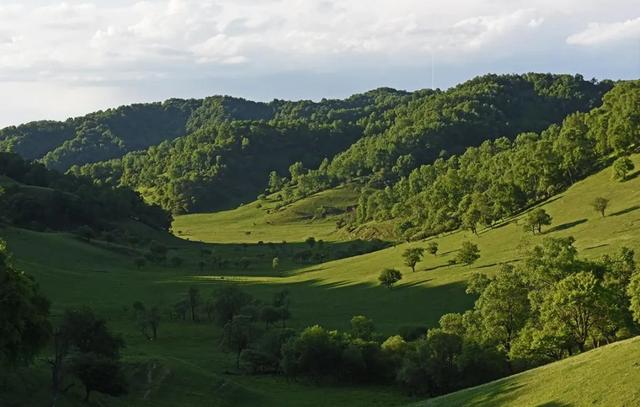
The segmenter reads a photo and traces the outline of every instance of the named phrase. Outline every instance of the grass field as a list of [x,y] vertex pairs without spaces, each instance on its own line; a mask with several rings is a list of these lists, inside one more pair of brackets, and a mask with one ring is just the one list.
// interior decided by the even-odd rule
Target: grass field
[[477,406],[524,407],[542,406],[553,407],[610,406],[621,407],[631,407],[640,405],[640,338],[636,337],[587,352],[580,355],[483,385],[411,405],[413,407]]
[[[310,236],[324,240],[323,251],[332,253],[354,244],[344,232],[337,232],[333,216],[318,220],[312,219],[316,207],[322,205],[345,209],[352,205],[356,195],[352,188],[323,192],[278,211],[266,212],[276,204],[269,202],[259,209],[256,202],[231,211],[177,217],[173,226],[175,237],[146,229],[138,224],[129,226],[170,246],[170,255],[178,255],[187,261],[179,268],[149,265],[140,270],[135,268],[128,248],[122,245],[80,241],[72,235],[61,233],[41,233],[12,228],[0,229],[0,236],[7,240],[20,268],[34,275],[53,304],[54,318],[67,306],[89,305],[108,319],[114,331],[122,333],[127,343],[125,358],[131,365],[134,380],[131,395],[119,400],[96,397],[96,405],[124,406],[137,405],[170,406],[384,406],[403,405],[414,401],[396,389],[384,387],[344,387],[333,385],[318,386],[304,382],[290,383],[279,377],[234,375],[234,356],[222,351],[219,346],[220,330],[210,324],[163,321],[157,342],[143,340],[127,310],[135,300],[168,307],[183,297],[190,286],[198,286],[204,298],[208,298],[218,286],[233,283],[239,284],[257,298],[268,301],[276,290],[289,288],[292,299],[292,327],[299,329],[317,323],[333,328],[346,329],[352,315],[364,314],[373,319],[379,332],[393,334],[403,325],[433,326],[443,313],[462,311],[472,306],[473,298],[464,294],[465,282],[474,271],[493,272],[500,263],[515,262],[522,258],[524,250],[547,236],[574,236],[581,255],[591,257],[602,255],[624,245],[640,251],[640,176],[622,183],[614,182],[608,169],[581,182],[543,205],[553,217],[553,225],[541,236],[531,236],[523,232],[517,217],[493,229],[482,230],[478,237],[468,232],[458,232],[430,239],[439,242],[440,250],[438,256],[426,256],[414,273],[402,264],[401,253],[408,246],[425,246],[426,242],[405,243],[371,253],[330,261],[302,265],[290,259],[294,253],[307,248],[303,240]],[[13,394],[0,394],[0,405],[14,405],[27,394],[39,405],[44,404],[48,390],[46,364],[40,360],[36,375],[21,381]],[[221,268],[199,270],[200,250],[205,247],[226,259],[247,258],[252,261],[248,270],[232,265]],[[479,244],[482,257],[472,266],[448,265],[464,239]],[[377,284],[379,271],[386,267],[400,268],[404,279],[391,291]],[[610,199],[610,209],[603,219],[588,205],[597,195]],[[282,258],[281,268],[273,271],[270,260],[276,255]],[[67,398],[67,405],[82,405],[79,395]],[[518,381],[519,391],[525,392],[530,384]],[[640,165],[640,156],[635,156],[636,166]]]

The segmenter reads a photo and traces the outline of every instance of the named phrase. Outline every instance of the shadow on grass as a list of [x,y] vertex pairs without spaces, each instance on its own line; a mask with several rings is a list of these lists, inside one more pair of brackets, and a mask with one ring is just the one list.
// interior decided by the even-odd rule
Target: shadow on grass
[[[322,269],[320,265],[330,261],[354,257],[382,250],[390,247],[391,243],[380,240],[365,240],[357,239],[349,241],[315,241],[310,244],[306,242],[287,242],[225,243],[184,242],[180,247],[172,248],[171,256],[177,255],[185,259],[185,266],[181,268],[188,272],[195,269],[200,275],[217,274],[263,276],[282,277],[306,268],[316,266],[312,269],[305,270],[305,272],[318,271]],[[278,258],[280,264],[273,269],[272,262],[274,258]]]
[[451,265],[447,263],[436,266],[432,267],[424,268],[417,271],[431,271],[436,270],[442,268],[448,267]]
[[375,321],[378,332],[389,335],[398,333],[399,328],[406,325],[423,325],[427,327],[435,327],[443,314],[455,312],[463,312],[473,307],[474,297],[465,294],[466,285],[462,282],[458,282],[426,286],[425,281],[433,285],[434,278],[417,282],[399,283],[390,289],[375,283],[355,283],[351,280],[340,280],[328,282],[316,279],[298,282],[284,282],[276,284],[266,284],[255,281],[240,281],[213,279],[198,279],[194,277],[174,280],[170,284],[163,284],[157,289],[165,291],[164,295],[173,299],[185,292],[191,286],[197,286],[203,298],[210,298],[219,288],[229,284],[236,285],[262,302],[268,304],[276,293],[284,289],[290,292],[292,318],[288,325],[295,329],[302,329],[317,324],[329,329],[350,330],[350,319],[356,315],[364,315]]
[[488,264],[486,264],[479,266],[477,266],[474,268],[479,269],[488,268],[493,267],[498,265],[498,263],[492,263]]
[[583,250],[591,250],[595,249],[609,246],[609,244],[605,243],[606,244],[601,244],[589,247],[587,247]]
[[640,176],[640,171],[637,171],[628,175],[627,176],[624,180],[624,182],[626,182],[634,179]]
[[559,231],[566,230],[587,222],[587,219],[583,218],[575,221],[570,222],[555,226],[555,227],[549,229],[544,233],[551,233]]
[[574,405],[570,403],[568,403],[557,401],[549,401],[551,402],[547,402],[540,404],[539,404],[535,407],[570,407]]
[[640,205],[636,205],[616,212],[611,213],[608,215],[606,216],[618,216],[626,214],[637,210],[640,209]]

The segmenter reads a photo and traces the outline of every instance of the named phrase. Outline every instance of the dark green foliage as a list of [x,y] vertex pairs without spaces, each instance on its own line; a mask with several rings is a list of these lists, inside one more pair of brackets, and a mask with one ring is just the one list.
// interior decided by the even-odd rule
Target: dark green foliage
[[637,319],[639,297],[637,270],[633,251],[624,248],[614,255],[595,261],[578,260],[572,237],[560,239],[548,239],[533,249],[523,263],[516,266],[503,265],[493,279],[477,273],[471,280],[467,292],[478,296],[473,309],[462,314],[445,314],[440,320],[439,326],[413,342],[403,343],[397,339],[389,338],[388,343],[397,343],[402,355],[395,364],[397,380],[412,393],[432,396],[485,382],[523,369],[563,358],[574,353],[622,338],[633,328],[629,307]]
[[480,256],[480,252],[477,245],[467,241],[463,241],[461,246],[456,256],[456,261],[467,265],[471,264],[477,260]]
[[253,318],[248,315],[236,315],[224,325],[222,342],[224,346],[231,350],[236,352],[236,367],[240,369],[240,358],[241,354],[258,336],[257,328],[253,324]]
[[539,134],[525,133],[519,135],[513,140],[496,135],[494,141],[485,141],[478,147],[468,148],[462,155],[435,159],[434,164],[417,167],[407,176],[388,186],[365,189],[360,197],[356,220],[360,223],[393,219],[398,224],[409,225],[413,234],[420,230],[427,236],[455,229],[461,226],[475,232],[478,224],[490,226],[497,221],[518,213],[530,206],[548,198],[569,186],[576,181],[608,165],[610,154],[617,152],[612,134],[620,123],[627,123],[632,127],[627,130],[634,136],[625,140],[629,147],[639,143],[640,126],[634,120],[635,114],[627,106],[640,103],[640,81],[630,81],[617,83],[605,96],[603,105],[587,113],[572,114],[559,125],[552,125]]
[[429,242],[426,249],[429,253],[435,256],[437,254],[438,250],[438,243],[436,242]]
[[70,368],[73,373],[85,387],[85,401],[89,401],[90,392],[98,392],[117,397],[127,393],[127,383],[118,360],[92,353],[83,353],[73,358]]
[[0,151],[16,152],[26,159],[41,159],[48,167],[64,171],[73,166],[116,158],[130,151],[136,151],[185,134],[186,130],[187,120],[191,114],[201,102],[194,100],[184,100],[172,99],[161,103],[139,104],[93,113],[86,116],[59,122],[43,121],[30,123],[16,127],[10,127],[0,130]]
[[626,180],[629,173],[635,168],[633,162],[627,157],[621,157],[614,162],[612,167],[613,173],[613,178],[621,182]]
[[253,301],[252,297],[235,286],[228,286],[220,289],[214,293],[214,297],[213,308],[215,321],[221,326],[225,326],[228,322],[232,321],[235,316],[240,315],[241,311]]
[[609,202],[609,200],[605,198],[601,197],[597,197],[592,201],[591,205],[594,209],[596,211],[603,217],[605,216],[605,212],[608,206]]
[[162,318],[160,310],[156,305],[148,309],[140,302],[135,302],[133,306],[136,322],[143,336],[149,340],[157,340],[157,332]]
[[[62,123],[40,122],[2,130],[0,134],[0,150],[15,151],[29,158],[41,158],[50,167],[64,169],[74,166],[72,171],[111,185],[126,185],[145,191],[145,198],[175,213],[180,213],[226,207],[254,197],[268,186],[270,192],[281,190],[283,201],[290,201],[359,176],[368,176],[371,186],[385,186],[407,176],[420,165],[430,163],[440,157],[461,153],[466,147],[503,136],[511,138],[524,131],[539,131],[573,112],[589,110],[601,102],[602,95],[613,86],[608,82],[597,83],[585,81],[580,76],[527,74],[479,77],[444,92],[427,90],[410,93],[386,89],[379,89],[343,100],[258,103],[236,98],[216,96],[202,100],[170,100],[161,104],[134,105],[96,113]],[[606,130],[618,135],[635,134],[635,124],[613,120]],[[614,136],[604,146],[616,145],[622,148],[632,142],[627,136]],[[628,100],[616,110],[621,114],[632,114],[634,100]],[[283,175],[292,170],[288,181]],[[577,163],[573,158],[566,165]]]
[[629,308],[633,315],[633,319],[638,323],[640,323],[640,272],[636,271],[633,275],[627,290],[627,294],[630,300],[630,304]]
[[[291,166],[294,170],[321,165],[323,157],[330,157],[347,148],[367,131],[368,121],[379,120],[378,126],[387,126],[381,115],[410,96],[402,92],[389,90],[378,90],[342,101],[302,102],[287,102],[277,101],[267,104],[226,97],[207,98],[188,121],[186,135],[171,141],[167,140],[142,152],[131,152],[117,159],[80,167],[73,167],[72,171],[112,185],[125,185],[146,190],[146,198],[175,213],[198,211],[228,207],[252,198],[266,188],[272,193],[282,188],[286,180],[277,174],[285,174]],[[328,178],[314,180],[304,179],[299,192],[306,194],[327,186]]]
[[3,198],[0,202],[0,210],[9,222],[19,226],[40,229],[50,228],[58,230],[77,230],[84,239],[93,238],[96,230],[113,229],[111,223],[124,220],[135,219],[155,228],[167,230],[171,221],[170,216],[159,207],[147,205],[136,192],[123,188],[114,188],[96,185],[87,179],[58,173],[47,169],[41,164],[23,161],[18,155],[7,153],[0,153],[0,177],[10,181],[3,189]]
[[421,261],[425,250],[424,248],[416,247],[411,247],[413,248],[408,248],[404,251],[402,255],[404,260],[405,265],[411,268],[414,273],[415,271],[415,267],[418,262]]
[[402,279],[402,275],[401,272],[395,269],[391,269],[387,268],[380,272],[378,279],[382,285],[390,289],[394,286],[393,285]]
[[60,324],[54,334],[54,357],[50,360],[53,381],[52,392],[52,406],[56,403],[57,399],[68,390],[70,386],[65,386],[66,373],[71,373],[79,379],[85,387],[85,400],[89,400],[90,392],[95,391],[117,396],[126,393],[126,383],[122,374],[120,363],[120,351],[124,346],[124,341],[119,337],[114,335],[108,330],[105,320],[96,316],[93,311],[87,308],[66,311]]
[[524,221],[524,230],[533,233],[533,234],[542,232],[542,226],[546,226],[551,224],[552,220],[551,216],[542,208],[537,208],[528,213]]
[[372,320],[362,315],[352,317],[350,322],[351,326],[351,333],[352,337],[364,340],[371,340],[375,329],[374,325]]
[[49,312],[49,301],[41,294],[38,286],[30,276],[15,269],[9,252],[4,241],[0,238],[0,367],[14,366],[21,362],[30,362],[37,353],[49,340],[51,333],[51,326],[48,320]]

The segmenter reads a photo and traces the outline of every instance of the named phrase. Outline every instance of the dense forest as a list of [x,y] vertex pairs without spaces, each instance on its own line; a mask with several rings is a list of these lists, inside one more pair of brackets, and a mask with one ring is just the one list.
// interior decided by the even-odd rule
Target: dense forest
[[[634,230],[629,218],[609,219],[637,211],[636,197],[620,199],[634,188],[634,156],[640,145],[640,81],[585,81],[580,75],[485,75],[448,90],[406,92],[383,88],[341,100],[260,103],[226,96],[123,107],[61,122],[34,122],[0,132],[0,171],[0,227],[22,255],[18,263],[36,273],[54,296],[45,298],[34,278],[18,268],[6,242],[0,238],[0,363],[8,373],[0,379],[0,389],[32,368],[52,379],[46,395],[54,406],[59,399],[79,397],[70,387],[81,382],[85,401],[98,397],[151,394],[136,387],[140,376],[148,383],[157,365],[172,366],[175,349],[194,352],[191,361],[213,357],[215,367],[241,381],[266,376],[270,383],[358,386],[398,387],[398,394],[432,397],[520,372],[637,335],[640,321],[640,277],[633,238],[590,237],[589,245],[577,245],[573,234],[551,234],[590,222],[591,234]],[[614,198],[605,193],[584,204],[597,212],[597,220],[579,219],[544,230],[552,221],[548,205],[559,193],[606,166],[609,173],[601,189],[631,184]],[[209,232],[221,240],[229,222],[194,230],[202,215],[181,216],[186,230],[170,237],[172,215],[219,209],[257,197],[259,202],[236,209],[249,219],[241,235],[206,244]],[[332,193],[350,191],[344,211],[307,202],[311,216],[282,217],[280,233],[269,217],[288,204],[341,184]],[[78,251],[53,279],[23,244],[42,237]],[[373,224],[393,224],[395,236],[409,242],[323,240]],[[97,310],[66,301],[68,285],[93,287],[84,294]],[[317,236],[278,235],[297,222],[309,233],[329,224],[332,235]],[[491,233],[505,229],[498,253],[486,253]],[[337,330],[330,325],[346,308],[351,321]],[[627,202],[616,213],[608,214],[609,199]],[[362,310],[384,316],[379,327]],[[268,240],[260,240],[258,221],[268,230]],[[125,337],[110,331],[108,321],[125,333]],[[607,220],[621,230],[600,226]],[[397,323],[410,315],[411,326]],[[430,290],[413,294],[418,286]]]
[[157,229],[168,230],[172,217],[160,207],[146,204],[136,192],[126,188],[115,188],[97,185],[90,179],[61,174],[54,170],[49,170],[39,163],[25,161],[16,154],[8,153],[0,153],[0,224],[5,223],[38,230],[74,230],[82,228],[83,234],[91,236],[94,232],[112,230],[116,221],[137,220]]
[[362,223],[372,220],[380,221],[394,219],[398,225],[398,233],[406,238],[432,235],[462,226],[476,233],[477,225],[489,226],[559,192],[585,176],[609,164],[615,156],[624,156],[639,146],[640,138],[640,81],[618,83],[605,97],[603,105],[587,113],[570,114],[560,125],[552,125],[539,134],[530,132],[519,134],[515,140],[504,138],[484,142],[481,146],[469,148],[463,154],[445,159],[439,158],[432,164],[417,168],[391,186],[364,191],[358,204],[357,222]]
[[503,137],[510,139],[523,132],[539,132],[573,112],[589,111],[601,103],[602,95],[612,87],[611,81],[586,81],[579,75],[526,74],[522,75],[488,75],[476,78],[448,90],[406,92],[382,88],[341,100],[254,102],[237,98],[216,96],[200,100],[172,100],[162,103],[121,107],[62,122],[37,122],[0,130],[0,150],[17,152],[27,159],[39,159],[48,167],[90,177],[100,183],[116,186],[127,186],[140,191],[147,200],[177,214],[232,206],[254,198],[264,191],[269,179],[277,181],[270,190],[285,188],[282,199],[293,200],[337,184],[364,176],[371,186],[382,187],[396,182],[421,165],[464,152],[467,147]]

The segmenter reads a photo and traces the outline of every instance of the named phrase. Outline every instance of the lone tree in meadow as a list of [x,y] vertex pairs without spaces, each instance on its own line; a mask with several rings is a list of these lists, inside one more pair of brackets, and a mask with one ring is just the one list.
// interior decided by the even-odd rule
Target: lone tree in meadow
[[396,269],[387,268],[382,271],[377,279],[381,282],[380,283],[390,289],[394,286],[393,285],[402,279],[402,273]]
[[426,249],[430,254],[435,256],[437,254],[439,247],[437,242],[433,241],[428,243]]
[[630,172],[634,170],[635,167],[632,161],[627,157],[621,157],[614,162],[612,167],[613,171],[613,178],[616,180],[621,182],[626,180]]
[[415,267],[422,258],[424,253],[424,248],[415,247],[413,248],[407,248],[402,255],[404,259],[404,264],[412,269],[412,272],[415,272]]
[[597,197],[592,201],[591,205],[594,209],[596,211],[601,214],[602,218],[603,217],[605,216],[605,212],[608,206],[609,202],[609,200],[605,198],[601,197]]
[[529,231],[535,234],[537,232],[541,234],[542,226],[550,225],[552,222],[552,218],[543,208],[539,208],[530,212],[525,219],[524,230]]
[[480,252],[478,246],[468,241],[464,241],[462,244],[460,249],[456,257],[456,261],[467,265],[471,264],[477,260],[480,256]]

